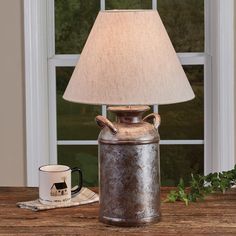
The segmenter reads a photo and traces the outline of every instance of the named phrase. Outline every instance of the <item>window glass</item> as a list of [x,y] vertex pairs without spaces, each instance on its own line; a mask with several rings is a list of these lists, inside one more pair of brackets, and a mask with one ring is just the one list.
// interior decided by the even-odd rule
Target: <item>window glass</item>
[[[204,0],[158,0],[157,4],[158,6],[158,11],[170,37],[173,44],[177,52],[204,52]],[[55,46],[57,54],[77,54],[81,52],[91,28],[100,9],[100,0],[94,0],[86,1],[80,0],[55,0]],[[152,9],[152,0],[129,0],[125,1],[121,0],[106,0],[106,9]]]
[[[204,140],[204,65],[195,65],[193,66],[184,66],[185,71],[196,96],[194,100],[178,104],[162,105],[158,108],[162,121],[159,129],[161,140]],[[157,5],[159,13],[174,46],[177,52],[204,52],[204,0],[158,0]],[[91,0],[87,1],[79,0],[55,0],[55,48],[56,54],[80,54],[97,15],[100,9],[100,0]],[[88,105],[73,103],[63,100],[62,96],[65,90],[73,71],[74,67],[56,67],[57,137],[58,140],[84,140],[96,140],[100,131],[94,120],[97,115],[101,114],[101,106]],[[161,171],[161,180],[163,186],[175,186],[181,177],[188,181],[192,172],[203,174],[204,166],[204,145],[160,145]],[[84,186],[98,186],[98,147],[95,145],[58,145],[58,163],[81,168],[84,175]],[[152,9],[152,0],[105,0],[105,9]],[[108,112],[108,118],[114,122],[114,115]],[[76,184],[76,177],[73,175],[73,184]]]
[[[80,145],[78,146],[70,145],[72,146],[67,145],[69,146],[58,146],[58,163],[61,164],[70,166],[71,168],[76,167],[80,168],[83,174],[83,185],[86,186],[98,186],[98,159],[97,157],[98,149],[96,145],[92,146],[88,145],[84,146]],[[73,175],[72,180],[72,184],[73,186],[77,184],[77,176]]]
[[183,178],[187,186],[191,177],[191,173],[195,173],[202,174],[204,173],[204,145],[160,145],[160,158],[161,182],[162,186],[176,186],[178,183],[180,178]]
[[159,112],[162,121],[159,130],[161,137],[161,139],[165,139],[169,140],[174,139],[195,139],[204,140],[204,66],[184,66],[184,69],[193,90],[195,94],[195,98],[193,100],[181,103],[166,105],[159,105]]
[[62,97],[66,88],[73,71],[74,67],[58,67],[56,70],[56,76],[57,98],[57,136],[59,140],[96,140],[100,131],[98,127],[95,122],[95,117],[101,113],[101,106],[89,105],[74,103],[64,100]]
[[204,0],[157,0],[158,11],[167,31],[172,42],[177,52],[204,52]]
[[100,0],[91,0],[87,1],[83,0],[55,0],[55,48],[56,54],[80,54],[90,31],[97,15],[100,9]]
[[117,9],[151,9],[152,7],[152,1],[150,0],[116,0],[106,0],[105,4],[106,8],[106,10]]

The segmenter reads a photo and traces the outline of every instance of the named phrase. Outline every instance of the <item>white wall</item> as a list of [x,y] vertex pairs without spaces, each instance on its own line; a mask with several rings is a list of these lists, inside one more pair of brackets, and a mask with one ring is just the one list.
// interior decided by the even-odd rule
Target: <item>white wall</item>
[[23,0],[1,0],[0,3],[0,77],[1,84],[0,89],[0,169],[0,186],[22,186],[26,184],[25,165],[26,160],[25,155],[25,121],[24,90],[24,50],[23,46],[24,42],[23,35]]

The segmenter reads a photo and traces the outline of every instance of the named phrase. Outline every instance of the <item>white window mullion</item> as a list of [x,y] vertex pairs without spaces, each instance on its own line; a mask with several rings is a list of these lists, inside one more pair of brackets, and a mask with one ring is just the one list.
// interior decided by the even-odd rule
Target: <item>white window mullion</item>
[[70,145],[68,146],[75,145],[98,145],[98,141],[96,140],[58,140],[57,143],[57,145]]
[[160,144],[163,145],[204,145],[204,140],[160,140]]
[[153,10],[157,10],[157,0],[152,0],[152,8]]
[[153,105],[153,111],[154,113],[158,113],[158,105]]
[[100,0],[100,10],[105,10],[105,0]]
[[[152,0],[152,8],[153,10],[157,10],[157,0]],[[154,113],[158,113],[158,105],[156,104],[157,105],[153,105],[153,111]]]
[[57,99],[56,95],[57,97],[56,91],[57,93],[56,82],[56,68],[54,63],[50,61],[49,60],[48,67],[49,87],[49,115],[50,135],[50,164],[56,164],[57,162]]
[[212,119],[213,111],[212,106],[213,108],[212,88],[213,84],[212,77],[212,60],[211,51],[210,49],[212,41],[211,24],[211,13],[213,9],[211,7],[210,2],[209,0],[205,0],[204,5],[205,3],[205,11],[204,15],[205,27],[205,52],[206,54],[204,70],[204,125],[205,123],[204,130],[204,138],[205,142],[204,151],[204,174],[208,174],[214,171],[213,162],[214,164],[212,148],[213,150],[212,142],[213,136],[213,132]]
[[[204,140],[161,140],[160,143],[162,145],[204,145]],[[98,144],[97,140],[58,140],[57,143],[57,145],[96,145]]]
[[49,59],[50,62],[53,62],[56,67],[72,67],[76,66],[76,65],[78,61],[80,56],[80,54],[58,54],[56,55],[55,55],[50,58]]
[[47,0],[47,24],[48,52],[48,79],[49,113],[49,140],[50,144],[49,155],[50,156],[49,163],[52,164],[56,164],[57,162],[57,113],[56,92],[56,64],[54,60],[50,60],[55,56],[55,1],[53,0]]
[[204,125],[204,138],[205,142],[204,151],[204,174],[208,174],[214,171],[213,164],[214,160],[213,159],[213,155],[212,151],[213,145],[212,147],[213,130],[212,121],[213,111],[212,106],[213,108],[212,93],[212,84],[213,86],[212,79],[212,67],[211,62],[212,64],[211,56],[208,56],[208,58],[204,67]]
[[204,65],[204,64],[206,60],[207,54],[205,53],[190,53],[187,52],[183,53],[177,53],[177,54],[182,65]]
[[38,166],[49,163],[49,135],[48,110],[49,112],[48,103],[49,100],[48,95],[48,85],[47,62],[47,24],[46,20],[47,4],[46,0],[35,1],[29,0],[24,0],[24,22],[25,56],[25,86],[26,108],[26,142],[27,186],[38,186]]
[[[219,96],[218,117],[219,137],[223,137],[218,139],[218,145],[220,145],[219,158],[219,171],[233,169],[235,162],[235,116],[235,112],[234,87],[234,50],[235,46],[234,41],[234,6],[235,2],[234,0],[220,1],[218,0],[220,9],[218,17],[219,21],[218,41],[220,45],[220,48],[218,48],[219,53],[218,68],[219,72],[218,74],[219,78],[218,83],[218,87],[220,90]],[[226,39],[225,35],[229,36]]]
[[54,0],[47,0],[47,34],[48,52],[48,58],[50,58],[54,56],[55,54],[55,13]]
[[235,162],[235,130],[234,93],[235,95],[234,86],[234,34],[234,8],[235,0],[229,0],[223,1],[219,0],[207,0],[206,2],[209,8],[209,33],[208,52],[212,57],[212,102],[213,100],[212,109],[212,159],[212,171],[218,171],[233,169]]
[[[102,105],[102,115],[106,117],[107,117],[107,106],[106,105]],[[100,10],[105,10],[105,0],[100,0]]]
[[106,117],[107,117],[107,106],[106,105],[102,105],[102,115]]
[[[206,53],[191,53],[185,52],[187,53],[177,53],[177,54],[182,65],[204,65],[205,61],[207,60],[208,54]],[[80,55],[78,54],[58,54],[53,56],[48,60],[52,60],[57,67],[70,66],[75,66],[78,60]]]

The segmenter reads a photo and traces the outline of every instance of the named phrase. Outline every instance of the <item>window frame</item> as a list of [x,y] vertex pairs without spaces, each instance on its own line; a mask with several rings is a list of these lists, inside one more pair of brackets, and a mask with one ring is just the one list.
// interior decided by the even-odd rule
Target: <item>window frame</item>
[[[27,161],[27,186],[38,186],[38,168],[40,165],[57,162],[57,145],[77,144],[90,145],[96,145],[97,141],[93,140],[69,141],[57,141],[56,128],[56,91],[55,70],[56,66],[74,66],[78,59],[79,55],[54,55],[55,42],[54,39],[54,26],[53,22],[54,18],[54,0],[24,0],[25,55],[25,79],[26,101],[26,125]],[[204,81],[204,141],[200,140],[174,140],[161,140],[160,145],[171,144],[204,144],[204,169],[205,174],[214,171],[218,171],[231,169],[235,162],[235,154],[234,139],[235,139],[234,118],[234,31],[232,30],[234,25],[234,0],[228,0],[223,3],[219,0],[205,0],[205,53],[178,53],[182,65],[204,65],[204,78],[209,78]],[[105,0],[100,0],[101,9],[105,9]],[[152,0],[152,4],[153,10],[157,8],[156,0]],[[102,106],[102,114],[106,116],[106,106]],[[158,107],[154,105],[154,111],[158,112]]]

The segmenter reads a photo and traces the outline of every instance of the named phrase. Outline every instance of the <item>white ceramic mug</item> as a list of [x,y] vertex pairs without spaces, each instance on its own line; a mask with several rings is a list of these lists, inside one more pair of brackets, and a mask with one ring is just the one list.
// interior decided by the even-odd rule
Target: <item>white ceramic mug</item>
[[[53,205],[58,205],[70,202],[71,201],[71,197],[72,195],[77,193],[81,190],[82,186],[82,173],[80,169],[76,167],[71,169],[70,167],[63,165],[44,165],[39,168],[39,200],[42,204]],[[71,190],[71,173],[74,173],[72,172],[77,172],[79,176],[78,181],[78,186],[75,190]]]

